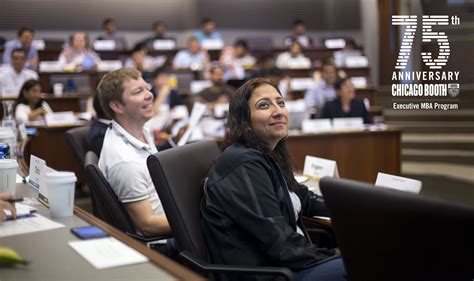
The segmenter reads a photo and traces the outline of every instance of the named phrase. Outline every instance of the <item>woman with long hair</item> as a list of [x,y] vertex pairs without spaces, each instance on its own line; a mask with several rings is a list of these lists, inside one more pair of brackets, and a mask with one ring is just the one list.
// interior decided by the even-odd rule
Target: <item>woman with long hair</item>
[[204,188],[204,196],[201,207],[203,229],[212,261],[220,264],[257,266],[282,266],[291,269],[299,280],[343,280],[344,270],[342,262],[334,250],[319,248],[311,243],[301,221],[301,216],[328,215],[324,201],[305,187],[297,183],[294,177],[286,145],[288,134],[288,114],[284,99],[276,86],[267,80],[258,78],[250,80],[240,87],[230,101],[226,136],[223,145],[225,150],[214,166]]
[[23,85],[21,89],[18,97],[14,105],[14,114],[16,122],[19,124],[42,119],[47,112],[53,112],[51,108],[41,97],[41,85],[39,81],[32,79],[26,81]]

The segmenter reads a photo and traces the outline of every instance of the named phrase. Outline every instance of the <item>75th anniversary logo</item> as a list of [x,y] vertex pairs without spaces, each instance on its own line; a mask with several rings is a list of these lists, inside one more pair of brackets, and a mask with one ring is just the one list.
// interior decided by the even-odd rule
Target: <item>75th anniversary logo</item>
[[[451,54],[449,39],[446,33],[441,31],[436,30],[436,26],[460,25],[460,19],[458,16],[438,15],[423,15],[421,19],[421,29],[422,43],[436,41],[438,48],[438,53],[436,58],[430,51],[421,52],[422,61],[428,70],[418,71],[407,70],[410,57],[417,54],[413,54],[412,49],[414,39],[417,34],[418,24],[419,24],[417,15],[392,15],[392,25],[404,26],[405,28],[395,68],[392,74],[392,97],[396,98],[393,104],[393,109],[418,109],[453,110],[458,109],[458,104],[450,101],[442,97],[453,98],[459,94],[460,86],[458,82],[460,73],[459,71],[449,71],[443,70],[447,63]],[[403,99],[396,103],[397,98],[409,98],[412,97],[420,97],[424,100],[417,99],[407,102]],[[437,102],[433,102],[434,98]]]

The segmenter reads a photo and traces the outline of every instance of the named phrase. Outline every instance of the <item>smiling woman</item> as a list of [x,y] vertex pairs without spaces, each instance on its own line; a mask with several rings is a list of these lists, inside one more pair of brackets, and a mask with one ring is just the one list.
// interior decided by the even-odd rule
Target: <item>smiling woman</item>
[[[213,262],[232,265],[265,266],[284,266],[294,271],[297,280],[343,280],[344,270],[341,259],[332,250],[312,246],[299,216],[328,215],[323,199],[314,194],[304,186],[297,183],[293,175],[286,145],[286,137],[288,133],[288,113],[281,93],[274,84],[266,80],[257,78],[250,80],[237,90],[230,102],[226,136],[224,140],[225,150],[214,166],[204,187],[204,197],[201,205],[202,225]],[[245,276],[246,280],[260,279],[256,276]],[[243,276],[229,276],[230,279],[241,280]]]

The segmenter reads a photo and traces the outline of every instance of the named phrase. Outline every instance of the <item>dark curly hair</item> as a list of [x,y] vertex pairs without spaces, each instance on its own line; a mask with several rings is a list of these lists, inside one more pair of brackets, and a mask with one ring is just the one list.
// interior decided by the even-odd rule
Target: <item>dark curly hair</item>
[[269,85],[275,88],[281,96],[281,93],[277,87],[272,81],[261,78],[255,78],[249,80],[239,88],[231,99],[229,106],[229,114],[226,126],[226,132],[222,146],[223,150],[234,143],[238,143],[248,147],[255,148],[272,156],[279,166],[288,186],[291,191],[296,191],[299,186],[294,177],[293,173],[292,164],[289,158],[289,154],[286,145],[286,139],[280,140],[274,150],[270,151],[267,144],[262,140],[257,137],[251,127],[251,117],[250,108],[248,102],[255,89],[263,85]]

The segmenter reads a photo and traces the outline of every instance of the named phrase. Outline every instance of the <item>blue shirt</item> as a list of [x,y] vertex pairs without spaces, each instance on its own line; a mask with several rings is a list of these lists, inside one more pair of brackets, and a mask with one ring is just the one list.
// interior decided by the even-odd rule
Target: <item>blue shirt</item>
[[210,33],[211,34],[206,35],[203,31],[199,31],[194,34],[194,36],[198,41],[202,43],[202,41],[210,39],[218,39],[222,40],[222,37],[220,33],[215,31]]
[[[11,54],[14,49],[19,48],[23,48],[22,44],[21,43],[18,39],[8,41],[5,45],[5,49],[3,55],[3,61],[2,59],[3,64],[10,64],[11,62]],[[32,45],[26,50],[27,52],[25,67],[31,69],[36,69],[37,65],[29,65],[28,61],[35,58],[38,58],[38,53],[37,49],[33,46]]]
[[321,109],[327,101],[332,100],[336,98],[336,91],[333,85],[327,85],[324,80],[320,80],[316,85],[306,91],[304,98],[307,108],[312,108]]

